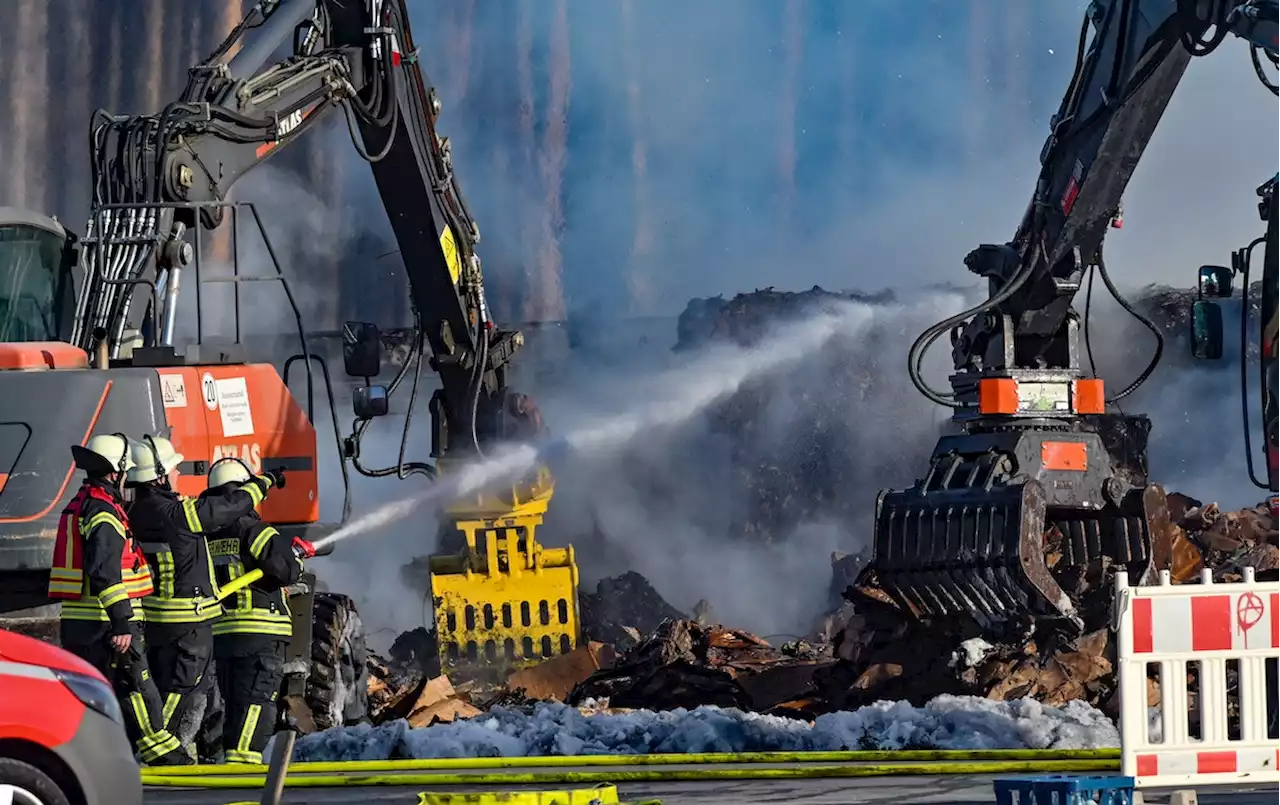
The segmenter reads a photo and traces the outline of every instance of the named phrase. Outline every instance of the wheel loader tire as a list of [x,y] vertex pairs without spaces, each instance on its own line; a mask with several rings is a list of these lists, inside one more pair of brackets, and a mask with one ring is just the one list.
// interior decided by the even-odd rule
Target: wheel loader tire
[[366,638],[363,625],[352,601],[348,596],[332,593],[316,593],[314,603],[310,671],[306,687],[306,700],[317,730],[362,723],[368,720],[368,679]]

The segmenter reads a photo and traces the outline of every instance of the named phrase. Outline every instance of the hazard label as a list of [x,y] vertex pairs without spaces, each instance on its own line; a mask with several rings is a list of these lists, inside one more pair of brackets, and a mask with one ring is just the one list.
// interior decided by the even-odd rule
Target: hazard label
[[181,374],[161,374],[160,379],[162,402],[164,408],[184,408],[188,405],[185,384],[185,380]]

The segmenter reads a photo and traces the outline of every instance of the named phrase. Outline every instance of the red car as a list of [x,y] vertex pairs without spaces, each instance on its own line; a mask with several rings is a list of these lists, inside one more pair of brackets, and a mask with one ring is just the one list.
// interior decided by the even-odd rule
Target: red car
[[56,646],[0,629],[0,801],[17,805],[142,805],[140,769],[124,729],[118,700],[103,675],[79,658]]

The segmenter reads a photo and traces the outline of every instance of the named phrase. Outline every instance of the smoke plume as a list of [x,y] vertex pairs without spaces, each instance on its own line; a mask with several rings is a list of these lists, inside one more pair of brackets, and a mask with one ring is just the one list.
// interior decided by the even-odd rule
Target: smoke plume
[[[545,256],[559,251],[569,314],[566,330],[534,331],[517,381],[537,395],[552,426],[563,433],[591,411],[644,404],[643,378],[692,356],[673,356],[674,316],[690,297],[770,287],[899,288],[901,302],[882,309],[876,339],[852,339],[788,374],[771,389],[768,445],[780,449],[814,428],[804,393],[823,394],[834,361],[865,363],[871,380],[851,401],[839,434],[843,452],[857,457],[839,517],[810,522],[763,542],[740,539],[741,500],[726,482],[736,468],[723,436],[702,418],[615,457],[599,457],[563,468],[544,540],[575,543],[586,580],[634,567],[685,609],[704,597],[724,621],[774,633],[801,631],[825,600],[830,553],[865,547],[876,490],[910,484],[923,469],[946,414],[920,399],[904,375],[905,350],[916,334],[939,316],[977,299],[976,287],[929,306],[918,288],[936,282],[969,282],[959,260],[974,244],[1007,240],[1029,200],[1042,137],[1070,73],[1080,9],[1028,8],[1016,19],[925,4],[939,20],[915,32],[921,11],[876,3],[873,15],[898,36],[873,35],[842,7],[755,5],[732,14],[711,0],[704,4],[570,5],[567,51],[553,51],[550,30],[567,46],[556,5],[521,4],[519,18],[479,13],[473,18],[468,104],[449,104],[440,127],[454,138],[459,172],[486,237],[480,248],[493,283],[522,289],[524,311],[545,309],[534,299],[546,285]],[[1233,123],[1230,134],[1275,143],[1274,107],[1240,58],[1228,50],[1194,63],[1130,188],[1124,229],[1109,238],[1109,267],[1129,296],[1152,281],[1187,286],[1199,262],[1216,262],[1259,231],[1252,190],[1270,167],[1245,148],[1203,159],[1208,122],[1248,113],[1253,124]],[[1250,502],[1240,462],[1223,458],[1222,445],[1242,442],[1228,358],[1219,366],[1189,366],[1185,342],[1170,333],[1165,364],[1123,408],[1153,415],[1152,476],[1161,483],[1231,505]],[[330,563],[399,629],[421,619],[390,574],[410,553],[428,551],[435,522],[400,527],[360,542],[358,561],[335,557]],[[1099,287],[1095,288],[1093,329],[1099,371],[1116,390],[1141,370],[1154,344]],[[615,43],[662,42],[662,58],[626,58]],[[793,150],[793,218],[783,215],[787,171],[777,166]],[[935,385],[946,383],[946,347],[931,354],[928,374]],[[361,484],[358,509],[398,494]],[[553,195],[563,204],[564,228],[546,226],[557,215]],[[654,318],[618,320],[627,313],[657,313]]]

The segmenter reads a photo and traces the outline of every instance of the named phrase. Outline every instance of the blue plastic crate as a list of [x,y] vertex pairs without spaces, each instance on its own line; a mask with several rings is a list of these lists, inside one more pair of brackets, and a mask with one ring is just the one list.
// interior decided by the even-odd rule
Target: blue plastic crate
[[1095,777],[1063,775],[1040,775],[1028,777],[1001,779],[995,781],[994,786],[997,805],[1115,805],[1133,805],[1134,778],[1125,776]]

